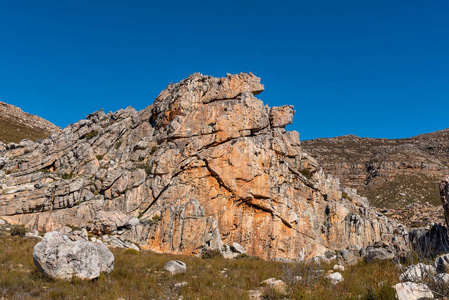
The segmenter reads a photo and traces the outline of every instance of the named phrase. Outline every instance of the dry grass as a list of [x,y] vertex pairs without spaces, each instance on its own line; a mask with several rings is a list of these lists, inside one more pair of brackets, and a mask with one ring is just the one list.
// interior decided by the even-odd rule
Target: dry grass
[[0,141],[7,143],[11,142],[18,143],[24,139],[29,139],[35,141],[46,138],[51,134],[40,129],[38,129],[26,126],[9,119],[0,119]]
[[[362,263],[348,268],[343,274],[345,281],[334,287],[321,276],[316,276],[315,268],[306,268],[298,264],[284,264],[246,258],[235,260],[228,260],[220,258],[210,259],[202,259],[195,257],[153,253],[145,251],[132,255],[124,249],[112,249],[116,259],[114,269],[110,274],[100,276],[99,280],[91,281],[74,280],[70,281],[50,280],[39,274],[32,261],[32,249],[39,240],[3,235],[0,239],[0,298],[13,299],[177,299],[181,296],[185,299],[249,299],[248,290],[260,288],[260,281],[273,277],[286,281],[289,285],[289,299],[394,299],[392,285],[398,282],[398,271],[392,263],[375,264],[367,265]],[[187,263],[187,273],[170,276],[163,268],[165,263],[177,258]],[[285,295],[279,295],[266,287],[264,299],[285,299]],[[173,285],[187,281],[187,286],[178,289]],[[293,280],[296,275],[303,276],[302,282]],[[323,266],[327,270],[333,266]]]

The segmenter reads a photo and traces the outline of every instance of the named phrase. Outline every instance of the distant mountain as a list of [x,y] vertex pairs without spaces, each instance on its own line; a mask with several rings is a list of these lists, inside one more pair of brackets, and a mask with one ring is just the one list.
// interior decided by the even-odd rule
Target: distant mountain
[[371,205],[382,208],[401,208],[410,203],[415,203],[441,205],[439,195],[438,184],[442,176],[449,172],[449,128],[439,131],[404,139],[390,139],[362,138],[352,135],[343,136],[332,138],[321,138],[302,142],[303,149],[320,162],[326,172],[338,177],[344,185],[355,188],[369,199]]
[[24,139],[28,139],[34,141],[48,137],[53,132],[60,132],[61,128],[56,126],[50,122],[40,117],[23,112],[20,108],[0,101],[0,141],[4,143],[8,143],[12,142],[17,143]]

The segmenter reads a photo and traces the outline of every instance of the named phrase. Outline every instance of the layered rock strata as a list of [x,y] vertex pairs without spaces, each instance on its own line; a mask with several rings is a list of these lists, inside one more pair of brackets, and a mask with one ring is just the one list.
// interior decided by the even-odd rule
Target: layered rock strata
[[292,106],[269,107],[254,96],[265,90],[259,79],[251,73],[217,78],[195,74],[178,83],[169,85],[152,104],[140,112],[130,108],[107,114],[101,111],[90,114],[87,118],[69,126],[60,133],[37,143],[23,141],[19,144],[0,145],[0,216],[9,222],[23,224],[40,230],[49,231],[67,224],[85,228],[97,234],[108,234],[138,244],[141,248],[161,252],[196,254],[205,248],[222,249],[224,244],[239,243],[249,254],[268,259],[276,258],[301,259],[324,254],[328,250],[352,249],[356,251],[378,242],[398,248],[403,246],[405,231],[403,226],[370,209],[367,199],[360,196],[353,190],[342,187],[337,179],[325,175],[316,161],[301,150],[298,132],[283,129],[292,122],[294,111]]

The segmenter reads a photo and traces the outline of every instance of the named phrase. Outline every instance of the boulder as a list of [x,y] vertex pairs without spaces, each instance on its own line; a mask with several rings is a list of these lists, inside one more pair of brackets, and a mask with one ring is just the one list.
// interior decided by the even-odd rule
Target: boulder
[[419,283],[428,278],[435,276],[437,273],[436,269],[434,266],[428,265],[422,263],[418,263],[418,264],[407,267],[406,271],[400,275],[399,279],[403,282],[408,281],[415,282]]
[[449,271],[449,254],[445,254],[440,256],[435,259],[435,266],[438,273],[444,273]]
[[113,270],[114,260],[114,256],[104,244],[100,242],[93,243],[84,240],[78,241],[74,241],[65,235],[56,231],[46,233],[41,241],[35,245],[33,253],[33,260],[38,270],[48,277],[69,280],[75,276],[82,279],[95,279],[102,273],[108,273]]
[[406,282],[402,282],[404,283],[399,283],[393,286],[397,300],[408,300],[429,299],[433,299],[434,295],[427,285],[422,283]]
[[0,219],[0,225],[5,225],[6,223],[4,220]]
[[368,249],[366,254],[365,257],[366,262],[369,263],[377,261],[388,260],[394,259],[395,255],[394,252],[388,249],[382,248],[374,248],[372,249]]
[[164,269],[172,274],[172,275],[185,273],[186,271],[186,265],[184,262],[177,260],[172,260],[174,261],[170,261],[165,264]]

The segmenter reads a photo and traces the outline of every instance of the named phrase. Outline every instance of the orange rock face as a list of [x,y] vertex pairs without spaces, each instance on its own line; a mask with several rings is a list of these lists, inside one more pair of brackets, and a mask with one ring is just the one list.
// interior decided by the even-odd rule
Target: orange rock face
[[[266,259],[277,258],[301,259],[324,254],[327,250],[360,249],[380,241],[401,248],[404,227],[370,210],[367,200],[357,195],[355,191],[343,188],[336,179],[326,176],[317,162],[301,151],[298,132],[287,132],[283,127],[292,122],[294,111],[292,106],[269,107],[254,96],[264,89],[259,78],[250,73],[217,78],[195,74],[177,84],[172,84],[157,97],[153,105],[138,113],[131,108],[108,115],[98,112],[64,130],[61,135],[26,148],[0,150],[0,155],[5,162],[0,174],[4,195],[0,195],[0,216],[8,221],[48,230],[61,225],[70,224],[99,230],[101,222],[115,224],[117,231],[112,233],[127,241],[137,243],[143,248],[161,252],[196,254],[205,248],[222,249],[225,244],[239,243],[250,254]],[[123,215],[140,218],[137,223],[117,225],[117,220],[123,220]]]

